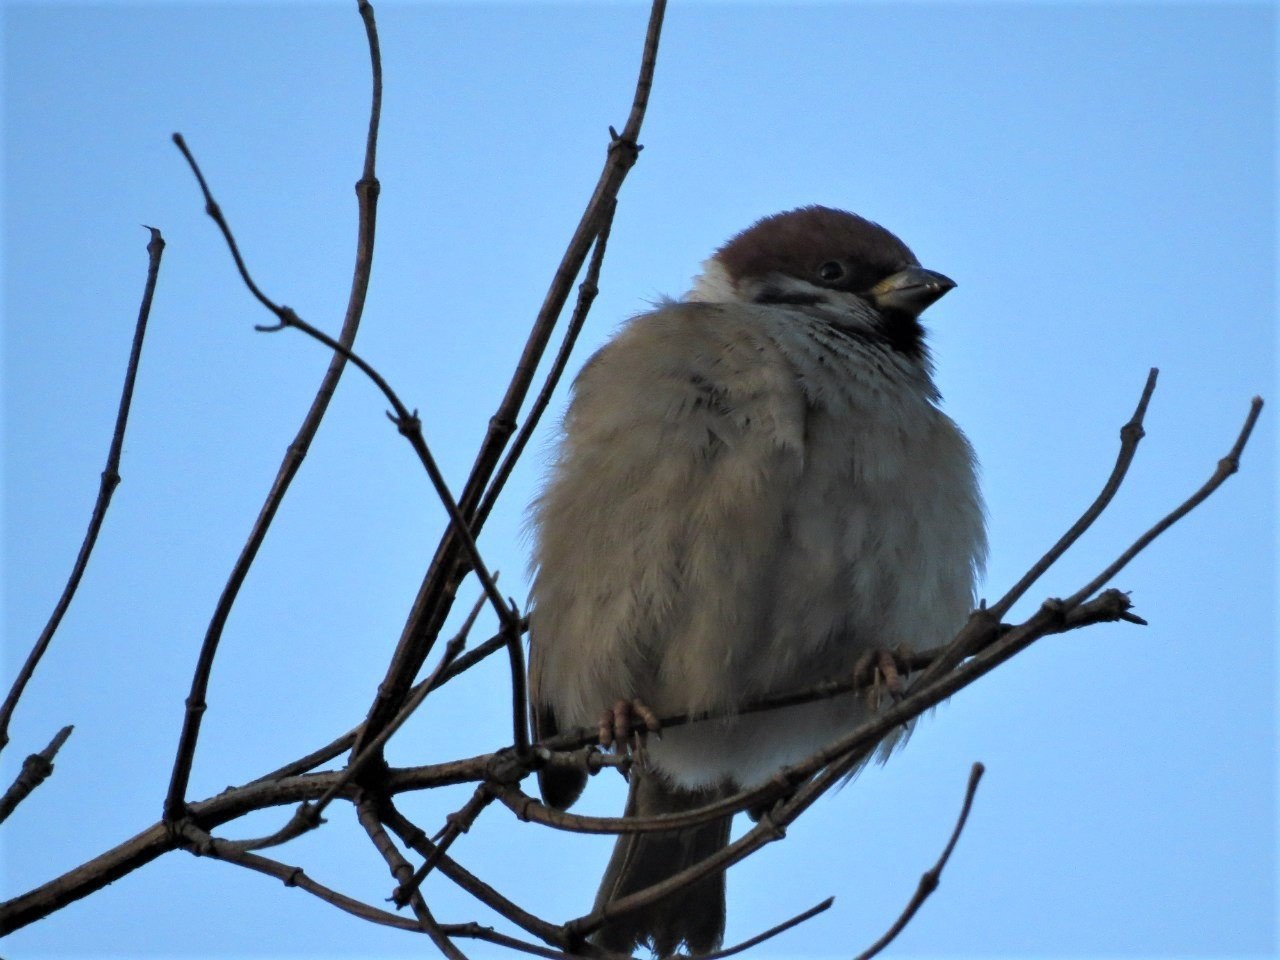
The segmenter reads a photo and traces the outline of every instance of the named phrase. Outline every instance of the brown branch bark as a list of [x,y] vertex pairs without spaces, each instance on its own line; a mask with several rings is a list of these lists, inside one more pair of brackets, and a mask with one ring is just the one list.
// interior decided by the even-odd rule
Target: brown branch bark
[[[159,857],[183,846],[181,829],[188,821],[209,832],[255,811],[318,799],[339,780],[340,773],[330,772],[291,777],[229,789],[213,797],[189,805],[187,819],[174,825],[161,820],[93,859],[40,886],[0,904],[0,936],[23,927],[102,888]],[[387,780],[387,792],[394,793],[481,781],[492,763],[491,754],[477,757],[392,771]],[[347,786],[343,799],[355,799],[356,788]],[[235,841],[223,841],[228,849],[237,849]]]
[[50,776],[54,769],[53,760],[74,729],[71,724],[60,729],[44,749],[25,758],[18,775],[0,800],[0,823],[7,819],[17,806]]
[[221,841],[187,821],[180,830],[187,843],[187,849],[195,855],[218,860],[278,879],[287,887],[300,889],[358,918],[381,925],[419,933],[423,932],[416,922],[343,894],[314,880],[300,867],[290,865],[252,853],[227,848]]
[[[506,647],[506,638],[501,634],[490,638],[470,651],[462,652],[478,614],[486,598],[481,595],[458,633],[448,642],[443,659],[444,667],[436,680],[436,672],[416,685],[411,691],[411,698],[437,689],[491,655]],[[357,725],[322,747],[300,758],[257,778],[254,782],[274,780],[307,772],[352,749],[360,729]],[[527,630],[527,619],[522,619],[519,628],[522,633]],[[451,651],[455,646],[458,650],[456,656]]]
[[[567,301],[572,282],[579,273],[593,244],[610,218],[619,190],[640,151],[638,140],[652,86],[666,0],[653,0],[637,82],[629,116],[621,134],[612,138],[600,178],[557,269],[505,395],[493,417],[459,501],[464,516],[472,523],[472,533],[478,535],[483,524],[474,522],[478,506],[512,430],[553,329]],[[460,543],[455,525],[450,525],[441,539],[408,616],[393,658],[363,725],[362,737],[374,737],[396,712],[425,661],[448,614],[466,569],[460,558]]]
[[[499,914],[545,942],[564,947],[568,947],[568,938],[564,927],[550,923],[523,909],[488,884],[476,877],[447,855],[439,855],[437,869],[459,887]],[[401,814],[392,803],[388,803],[381,813],[383,823],[424,858],[435,854],[436,848],[424,831]]]
[[[356,803],[359,821],[368,834],[374,846],[383,857],[393,877],[401,886],[413,874],[413,868],[388,835],[382,823],[379,810],[380,804],[367,793],[362,793]],[[421,930],[427,934],[443,955],[451,960],[466,960],[465,956],[443,931],[420,894],[416,890],[406,898],[414,912]]]
[[411,895],[416,894],[426,877],[461,834],[467,832],[479,816],[495,798],[487,783],[478,786],[462,809],[448,816],[445,827],[432,838],[435,848],[408,880],[402,880],[392,894],[392,900],[398,905],[403,905]]

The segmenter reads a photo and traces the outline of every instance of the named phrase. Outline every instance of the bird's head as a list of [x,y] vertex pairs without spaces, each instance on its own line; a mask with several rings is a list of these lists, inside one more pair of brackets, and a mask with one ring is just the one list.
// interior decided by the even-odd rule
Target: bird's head
[[820,317],[850,336],[875,339],[913,359],[924,359],[923,332],[918,315],[956,285],[950,278],[921,266],[908,247],[886,228],[853,214],[822,206],[807,206],[764,218],[728,241],[708,260],[687,299],[708,302],[735,302],[798,308]]

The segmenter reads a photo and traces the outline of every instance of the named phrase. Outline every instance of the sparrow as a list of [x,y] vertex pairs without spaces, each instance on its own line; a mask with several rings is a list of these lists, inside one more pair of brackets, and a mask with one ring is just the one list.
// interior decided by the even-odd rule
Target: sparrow
[[[754,700],[851,674],[866,652],[935,646],[957,633],[971,609],[987,546],[974,452],[961,430],[941,411],[920,314],[956,284],[922,265],[897,236],[870,220],[826,206],[808,206],[764,218],[731,239],[706,261],[690,292],[629,320],[577,376],[546,485],[531,507],[530,709],[538,737],[600,722],[605,740],[614,722],[716,710],[727,717],[675,727],[651,738],[631,768],[625,817],[683,812],[763,781],[859,724],[874,707],[854,695],[735,717],[732,711]],[[612,919],[592,937],[599,947],[629,953],[641,945],[667,956],[682,946],[695,956],[719,948],[725,924],[725,880],[722,872],[640,910]],[[731,816],[681,831],[620,834],[596,898],[596,908],[690,867],[728,844]],[[579,798],[587,774],[558,765],[539,772],[544,802],[562,810]],[[903,734],[900,730],[879,743],[881,760]]]

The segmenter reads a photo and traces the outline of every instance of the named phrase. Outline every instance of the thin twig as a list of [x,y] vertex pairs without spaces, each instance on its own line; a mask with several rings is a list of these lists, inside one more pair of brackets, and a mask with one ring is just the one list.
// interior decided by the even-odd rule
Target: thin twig
[[440,924],[441,931],[450,937],[476,939],[550,960],[573,960],[581,954],[571,954],[537,945],[497,932],[489,927],[484,927],[474,921],[462,924]]
[[283,844],[317,827],[324,822],[322,814],[332,801],[343,794],[365,769],[379,759],[382,746],[409,718],[435,686],[437,677],[448,667],[450,659],[461,649],[456,637],[446,648],[445,654],[429,678],[416,688],[415,695],[408,700],[394,719],[372,740],[362,748],[344,769],[336,773],[334,781],[318,800],[303,802],[284,826],[270,835],[251,839],[225,842],[244,850],[262,849]]
[[[530,742],[527,690],[527,683],[521,633],[518,626],[520,619],[518,614],[514,619],[503,623],[502,630],[505,637],[511,680],[511,696],[513,739],[514,751],[522,758],[529,754]],[[516,609],[514,600],[511,600],[512,611]]]
[[977,787],[985,768],[981,763],[974,763],[971,769],[962,807],[951,835],[936,863],[921,876],[916,890],[903,912],[889,929],[873,944],[858,956],[855,960],[869,960],[889,945],[906,926],[939,884],[941,875],[951,855],[968,818]]
[[270,782],[309,772],[348,751],[354,742],[359,728],[353,728],[324,746],[285,765],[251,780],[247,785]]
[[[382,103],[383,81],[380,45],[374,9],[369,0],[358,0],[357,9],[365,29],[367,46],[370,58],[371,84],[371,99],[361,180],[357,184],[357,192],[366,191],[378,192],[380,188],[376,175],[376,159]],[[370,267],[374,232],[371,223],[368,230],[360,229],[358,233],[359,242],[368,241],[367,255],[360,260]],[[376,203],[367,206],[361,204],[361,215],[376,216]],[[361,284],[353,283],[353,295]]]
[[1035,565],[990,608],[991,615],[1002,619],[1017,601],[1079,538],[1096,520],[1111,501],[1120,487],[1134,458],[1138,445],[1145,435],[1143,423],[1150,400],[1156,386],[1159,369],[1151,368],[1136,408],[1130,419],[1120,430],[1121,445],[1111,474],[1094,501],[1071,527]]
[[[449,680],[463,672],[493,653],[504,648],[506,644],[502,634],[491,638],[471,651],[455,657],[454,652],[464,646],[477,617],[487,598],[482,594],[477,600],[461,628],[446,646],[444,670],[437,671],[414,687],[412,692],[416,694],[421,689],[437,689]],[[249,783],[270,781],[305,773],[350,750],[360,730],[358,726],[349,730],[322,747],[300,758],[255,779]],[[527,630],[527,618],[521,620],[520,630]],[[494,579],[498,580],[499,572],[495,570]],[[432,682],[438,672],[439,679]]]
[[347,896],[314,880],[300,867],[289,865],[254,853],[227,848],[222,842],[190,822],[182,824],[181,833],[189,841],[188,849],[195,855],[215,859],[278,879],[287,887],[298,888],[356,917],[378,924],[418,933],[424,932],[417,922]]
[[[391,839],[383,826],[376,802],[366,794],[362,794],[357,802],[358,819],[368,834],[375,847],[384,858],[393,877],[401,884],[412,874],[412,868]],[[408,899],[421,928],[430,938],[443,955],[451,960],[466,960],[465,956],[442,930],[421,895],[415,891]]]
[[1221,459],[1211,477],[1193,494],[1144,533],[1123,553],[1096,577],[1064,602],[1065,606],[1072,607],[1089,597],[1108,582],[1162,533],[1205,500],[1239,469],[1240,459],[1264,405],[1262,398],[1255,396],[1251,402],[1249,411],[1234,444],[1226,456]]
[[407,881],[401,883],[392,894],[392,901],[398,906],[403,906],[419,889],[426,877],[461,834],[467,832],[484,809],[495,799],[487,784],[481,784],[461,809],[455,813],[448,815],[446,826],[432,840],[436,847]]
[[477,511],[474,523],[479,526],[484,523],[548,406],[566,368],[574,347],[599,290],[599,278],[616,207],[616,199],[610,199],[605,205],[599,231],[594,242],[586,274],[579,288],[578,297],[560,346],[539,392],[487,490]]
[[753,808],[776,798],[781,790],[778,783],[768,782],[685,812],[642,817],[609,817],[578,814],[552,808],[510,784],[489,783],[492,794],[521,821],[539,824],[568,832],[598,835],[641,833],[663,833],[696,826]]
[[[473,667],[488,657],[506,648],[508,642],[505,633],[500,633],[458,657],[441,675],[437,685],[441,686]],[[527,632],[527,617],[521,620],[520,629],[521,633]]]
[[[164,818],[172,823],[185,815],[185,799],[206,702],[207,689],[213,661],[230,612],[279,507],[301,465],[318,430],[346,364],[345,356],[335,351],[295,437],[289,447],[247,539],[221,593],[202,642],[185,707],[184,717],[164,806]],[[338,340],[348,350],[354,342],[361,320],[371,275],[376,233],[377,200],[381,189],[375,173],[376,148],[382,100],[382,67],[373,8],[363,1],[358,8],[365,27],[371,64],[372,85],[367,139],[361,177],[357,183],[358,217],[355,260],[348,303]],[[267,309],[279,310],[252,281],[229,227],[181,135],[175,134],[173,138],[197,178],[208,213],[220,230],[246,287]]]
[[[489,885],[472,874],[447,855],[441,855],[436,868],[456,885],[508,920],[547,943],[562,947],[568,946],[568,934],[564,927],[550,923],[524,910]],[[380,813],[382,822],[400,837],[403,842],[425,858],[434,854],[435,847],[424,831],[398,811],[392,802],[388,802]]]
[[[638,77],[629,116],[621,134],[612,138],[600,178],[557,269],[506,392],[493,417],[459,501],[464,517],[471,521],[511,433],[553,329],[567,301],[573,281],[578,275],[626,176],[640,154],[638,140],[652,85],[666,1],[653,0]],[[362,735],[371,738],[394,715],[426,659],[449,612],[466,569],[460,556],[459,525],[451,523],[441,538],[406,621],[395,653],[368,713]],[[472,534],[478,535],[483,524],[472,524]]]
[[71,724],[60,729],[45,748],[39,752],[28,755],[24,761],[17,777],[0,800],[0,822],[5,821],[18,805],[50,776],[54,769],[53,760],[74,729]]
[[400,434],[406,438],[417,455],[451,520],[458,527],[465,552],[501,622],[518,624],[520,619],[514,609],[508,606],[497,589],[495,580],[484,563],[469,524],[464,520],[460,509],[425,439],[418,413],[407,408],[394,390],[375,368],[355,352],[301,318],[291,308],[281,307],[276,310],[278,324],[255,326],[259,332],[274,332],[288,328],[296,329],[342,355],[370,379],[391,405],[395,412],[387,415]]
[[811,908],[759,934],[728,948],[705,955],[699,955],[698,960],[720,960],[752,948],[776,936],[789,930],[827,910],[833,905],[835,897],[830,897]]
[[97,540],[115,489],[121,481],[119,470],[124,438],[147,324],[157,283],[165,242],[159,230],[152,227],[146,227],[150,234],[147,250],[149,259],[148,268],[112,437],[105,467],[101,474],[99,489],[87,530],[67,581],[49,619],[28,655],[0,709],[0,752],[8,743],[11,717],[36,668],[50,644],[78,588]]

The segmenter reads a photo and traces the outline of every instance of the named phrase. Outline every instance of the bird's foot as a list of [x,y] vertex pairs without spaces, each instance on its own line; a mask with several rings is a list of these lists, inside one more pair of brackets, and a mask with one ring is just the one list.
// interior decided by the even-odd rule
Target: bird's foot
[[905,684],[904,677],[911,672],[909,652],[904,646],[896,649],[875,649],[864,652],[854,666],[854,681],[860,688],[864,688],[869,702],[874,709],[878,709],[886,695],[895,703],[904,697]]
[[661,737],[661,726],[658,716],[642,701],[618,699],[613,706],[602,713],[598,726],[599,743],[604,748],[631,752],[635,760],[643,764],[646,759],[647,738],[651,732]]

